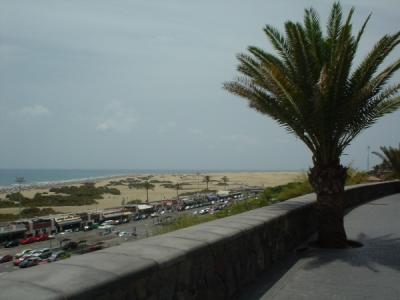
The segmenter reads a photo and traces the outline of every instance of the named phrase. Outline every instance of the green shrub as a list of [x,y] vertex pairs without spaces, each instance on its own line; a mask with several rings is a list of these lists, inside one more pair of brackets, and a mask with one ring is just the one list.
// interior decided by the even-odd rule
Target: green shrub
[[[102,199],[104,194],[106,193],[114,195],[120,195],[120,191],[116,188],[102,187],[95,187],[95,183],[87,183],[80,186],[64,186],[50,189],[50,191],[57,195],[52,195],[41,193],[36,193],[32,199],[25,197],[19,193],[8,194],[6,198],[10,200],[4,204],[0,203],[0,207],[4,207],[8,204],[11,205],[10,201],[21,203],[22,206],[28,207],[51,206],[72,206],[91,205],[97,203],[96,199]],[[14,204],[14,206],[8,206],[11,207],[17,206],[20,204]]]
[[350,167],[349,168],[347,172],[348,174],[345,185],[353,185],[368,182],[369,174],[366,172],[359,171]]

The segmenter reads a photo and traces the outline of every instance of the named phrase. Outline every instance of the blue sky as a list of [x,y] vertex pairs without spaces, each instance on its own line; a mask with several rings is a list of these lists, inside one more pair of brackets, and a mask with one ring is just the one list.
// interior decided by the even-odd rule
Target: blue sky
[[[296,139],[270,119],[248,108],[247,102],[222,90],[222,83],[236,77],[236,54],[244,51],[249,44],[272,50],[261,31],[267,23],[280,28],[286,20],[302,20],[304,7],[314,6],[319,12],[324,23],[333,1],[222,1],[167,1],[45,0],[0,0],[0,168],[102,168],[151,169],[223,169],[292,170],[307,169],[311,162],[309,151]],[[400,7],[396,0],[361,1],[341,1],[345,9],[356,6],[355,21],[356,29],[371,11],[373,15],[366,32],[357,57],[362,58],[381,35],[399,30]],[[367,146],[376,151],[382,145],[397,145],[400,140],[398,128],[400,112],[383,119],[359,136],[346,151],[343,162],[362,169],[367,166]],[[397,49],[389,60],[400,56]],[[371,166],[379,160],[371,155]],[[398,73],[394,80],[400,80]]]

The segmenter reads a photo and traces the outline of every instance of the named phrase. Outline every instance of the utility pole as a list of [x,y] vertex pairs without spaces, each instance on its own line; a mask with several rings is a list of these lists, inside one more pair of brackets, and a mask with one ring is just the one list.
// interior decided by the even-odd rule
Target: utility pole
[[200,173],[199,172],[195,173],[197,174],[197,187],[198,193],[200,191],[199,184],[199,179]]
[[21,193],[22,187],[21,188],[22,183],[26,182],[25,181],[24,177],[16,177],[15,181],[18,185],[19,199],[19,216],[21,219],[21,211],[22,201],[23,197]]

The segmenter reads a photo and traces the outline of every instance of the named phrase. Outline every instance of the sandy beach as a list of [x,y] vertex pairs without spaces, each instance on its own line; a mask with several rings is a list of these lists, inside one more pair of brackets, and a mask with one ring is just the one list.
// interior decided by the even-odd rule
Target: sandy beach
[[[233,188],[248,187],[267,187],[279,185],[298,180],[304,178],[304,173],[298,172],[224,172],[225,173],[175,174],[133,174],[128,176],[114,177],[104,179],[96,180],[96,186],[100,186],[109,185],[120,190],[121,195],[113,195],[105,194],[103,199],[97,200],[98,204],[85,206],[57,206],[53,208],[60,212],[75,212],[93,209],[100,209],[114,207],[120,205],[123,201],[127,202],[133,200],[146,200],[146,189],[139,189],[129,188],[127,184],[119,182],[128,178],[142,179],[150,176],[149,180],[162,182],[181,183],[182,189],[178,191],[180,195],[184,193],[197,191],[206,189],[206,184],[204,181],[204,176],[210,176],[210,181],[208,186],[209,190],[228,190]],[[160,183],[154,183],[155,186],[153,190],[149,190],[149,201],[153,202],[162,200],[175,198],[177,193],[176,189],[162,187]],[[24,196],[31,198],[37,193],[49,192],[51,185],[44,187],[34,187],[22,190]],[[17,213],[19,208],[2,208],[0,213]],[[225,175],[229,180],[225,188],[222,179]],[[0,192],[0,199],[5,199],[6,192]],[[69,186],[82,184],[77,182],[65,184]]]

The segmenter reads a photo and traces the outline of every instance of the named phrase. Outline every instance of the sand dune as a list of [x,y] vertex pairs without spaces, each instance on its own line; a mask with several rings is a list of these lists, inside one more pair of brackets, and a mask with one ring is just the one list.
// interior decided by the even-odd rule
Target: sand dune
[[[209,190],[222,190],[243,187],[266,187],[279,185],[298,180],[304,178],[304,174],[300,172],[227,172],[223,173],[214,173],[188,174],[139,174],[101,180],[96,183],[97,186],[103,186],[108,184],[112,181],[116,182],[128,178],[140,178],[151,176],[150,180],[154,180],[182,184],[182,190],[179,191],[180,194],[187,192],[195,192],[206,188],[206,184],[204,181],[204,176],[209,175],[211,180],[209,186]],[[95,209],[107,208],[120,205],[123,201],[127,202],[131,200],[146,200],[146,190],[142,189],[131,189],[126,185],[119,184],[111,186],[121,190],[121,195],[116,196],[108,194],[104,195],[104,199],[97,200],[98,205],[78,206],[59,206],[53,208],[61,212],[74,212]],[[149,190],[149,201],[152,202],[168,199],[175,198],[177,193],[176,189],[162,187],[159,183],[155,183],[155,190]],[[49,188],[31,188],[22,192],[27,197],[31,198],[37,193],[49,192]],[[17,213],[19,208],[6,208],[0,209],[0,213]],[[227,186],[222,185],[222,179],[225,175],[229,180]],[[5,193],[0,194],[0,198],[5,198]]]

